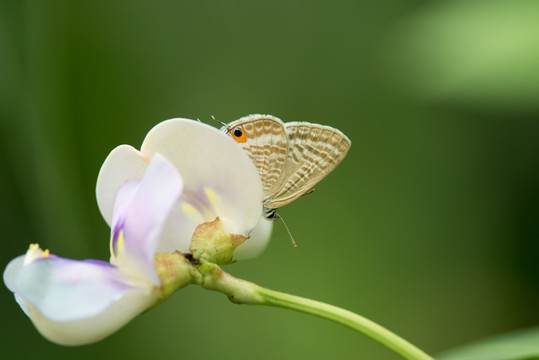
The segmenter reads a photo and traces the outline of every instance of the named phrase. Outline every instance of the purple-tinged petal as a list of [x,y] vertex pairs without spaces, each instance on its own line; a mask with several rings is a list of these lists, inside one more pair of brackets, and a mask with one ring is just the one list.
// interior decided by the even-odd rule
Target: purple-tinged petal
[[51,341],[65,345],[81,345],[97,341],[111,334],[133,318],[153,305],[160,298],[160,291],[153,287],[151,283],[128,278],[115,267],[105,262],[94,260],[76,261],[49,255],[23,266],[24,256],[12,260],[4,272],[4,281],[15,294],[17,301],[41,333]]
[[113,239],[114,255],[114,264],[118,266],[121,271],[132,276],[151,280],[156,286],[161,283],[155,270],[154,261],[157,245],[167,219],[183,188],[183,182],[178,172],[170,162],[159,154],[155,154],[152,159],[140,183],[126,183],[120,188],[113,217],[115,221],[112,225],[112,235],[118,237]]
[[96,316],[101,313],[125,292],[133,287],[128,283],[129,279],[120,272],[117,268],[106,262],[98,261],[76,261],[53,256],[36,260],[30,264],[21,268],[17,275],[15,283],[15,292],[24,298],[27,302],[31,304],[45,316],[53,321],[69,321]]
[[136,194],[139,189],[141,180],[139,179],[135,179],[124,183],[119,189],[116,196],[114,213],[112,217],[111,232],[111,262],[117,255],[118,240],[123,239],[123,234],[121,234],[125,226],[125,221],[130,207]]

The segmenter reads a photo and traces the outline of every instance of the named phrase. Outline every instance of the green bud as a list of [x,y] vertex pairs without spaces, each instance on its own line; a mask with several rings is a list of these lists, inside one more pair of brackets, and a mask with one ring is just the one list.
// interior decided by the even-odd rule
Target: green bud
[[248,239],[244,236],[235,234],[227,234],[224,230],[221,220],[217,217],[214,221],[201,224],[195,229],[189,249],[194,259],[206,261],[221,265],[233,263],[233,254],[236,249]]

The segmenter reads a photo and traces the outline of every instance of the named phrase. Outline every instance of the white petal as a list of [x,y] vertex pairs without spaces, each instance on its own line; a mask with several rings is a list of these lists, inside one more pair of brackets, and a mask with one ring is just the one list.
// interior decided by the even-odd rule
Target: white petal
[[22,269],[26,255],[21,255],[11,260],[6,267],[3,274],[3,280],[5,284],[10,291],[15,292],[15,284],[16,278],[20,270]]
[[262,186],[258,172],[250,159],[238,145],[230,138],[216,129],[206,124],[186,119],[171,119],[158,124],[149,132],[144,141],[141,150],[145,157],[150,157],[157,152],[161,154],[174,164],[179,171],[184,181],[186,193],[202,204],[192,203],[193,206],[210,204],[215,213],[207,215],[205,221],[212,221],[216,216],[220,217],[227,233],[246,234],[254,228],[261,216],[263,195]]
[[60,322],[51,320],[38,311],[33,305],[27,303],[28,313],[29,316],[40,333],[49,340],[58,344],[72,346],[89,344],[100,340],[115,332],[135,317],[146,310],[156,302],[158,298],[158,294],[154,293],[149,293],[142,290],[130,290],[124,294],[102,313],[94,317],[71,321]]
[[145,159],[140,152],[131,146],[127,145],[120,145],[111,152],[104,162],[101,168],[97,179],[96,190],[96,194],[98,205],[102,215],[109,226],[111,225],[115,199],[119,188],[124,183],[130,180],[142,178],[148,164],[148,159]]
[[189,208],[185,195],[182,195],[172,209],[166,222],[157,247],[156,252],[172,252],[177,250],[184,253],[188,252],[190,243],[195,229],[197,226],[206,221],[201,213],[193,209]]
[[98,177],[97,192],[99,208],[110,225],[114,199],[121,184],[128,180],[141,178],[149,160],[156,152],[160,153],[173,163],[179,171],[185,183],[184,194],[174,206],[167,220],[156,251],[187,251],[194,229],[203,222],[212,221],[219,215],[227,232],[248,236],[250,232],[257,223],[261,215],[263,194],[262,187],[258,172],[252,162],[240,147],[230,138],[209,125],[186,119],[171,119],[156,125],[149,133],[144,141],[141,152],[127,145],[123,145],[113,150],[105,162]]
[[265,250],[269,242],[271,235],[274,220],[268,220],[263,217],[261,217],[258,223],[255,227],[250,234],[250,238],[241,245],[234,253],[234,259],[239,260],[256,257]]

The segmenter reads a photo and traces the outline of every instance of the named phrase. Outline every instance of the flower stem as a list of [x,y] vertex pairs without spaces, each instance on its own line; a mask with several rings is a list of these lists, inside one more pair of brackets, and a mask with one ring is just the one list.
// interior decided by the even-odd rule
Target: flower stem
[[432,357],[402,338],[376,323],[362,316],[335,306],[321,302],[284,293],[259,287],[256,291],[265,299],[265,304],[303,312],[336,322],[353,329],[375,340],[386,347],[392,350],[406,359],[415,360],[432,360]]
[[433,358],[415,346],[388,330],[374,322],[362,316],[332,305],[284,293],[263,288],[253,283],[233,277],[214,264],[204,263],[198,268],[202,275],[200,285],[207,289],[218,291],[227,294],[232,302],[243,304],[274,306],[299,311],[333,321],[353,329],[373,339],[406,359],[413,360],[432,360]]

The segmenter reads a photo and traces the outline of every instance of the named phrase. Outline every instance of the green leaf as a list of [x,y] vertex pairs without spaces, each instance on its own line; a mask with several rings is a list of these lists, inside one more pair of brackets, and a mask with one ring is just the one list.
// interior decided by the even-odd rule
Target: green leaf
[[539,359],[539,327],[508,333],[483,340],[461,347],[451,350],[435,358],[439,360],[528,360]]

